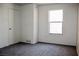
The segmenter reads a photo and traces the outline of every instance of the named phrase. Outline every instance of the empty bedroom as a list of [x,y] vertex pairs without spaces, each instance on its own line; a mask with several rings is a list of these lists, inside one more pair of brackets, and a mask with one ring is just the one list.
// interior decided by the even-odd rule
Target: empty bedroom
[[79,54],[79,3],[0,3],[0,56],[78,56]]

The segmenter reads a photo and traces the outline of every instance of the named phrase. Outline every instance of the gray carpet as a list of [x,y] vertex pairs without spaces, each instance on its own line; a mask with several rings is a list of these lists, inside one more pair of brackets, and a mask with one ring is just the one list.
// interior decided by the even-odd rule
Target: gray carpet
[[59,45],[53,44],[41,43],[33,44],[35,45],[24,43],[18,43],[16,44],[2,48],[0,48],[0,56],[77,56],[76,47],[70,46]]

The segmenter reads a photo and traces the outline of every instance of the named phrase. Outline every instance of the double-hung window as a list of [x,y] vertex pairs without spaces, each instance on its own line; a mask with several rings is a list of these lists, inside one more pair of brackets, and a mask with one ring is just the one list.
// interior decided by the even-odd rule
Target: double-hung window
[[58,34],[62,34],[62,29],[63,17],[63,10],[51,10],[47,12],[49,13],[48,14],[49,26],[49,33]]

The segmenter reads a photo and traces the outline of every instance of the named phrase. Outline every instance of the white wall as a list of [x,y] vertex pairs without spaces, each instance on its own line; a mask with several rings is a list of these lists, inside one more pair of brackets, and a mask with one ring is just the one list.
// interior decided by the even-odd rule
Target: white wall
[[[0,4],[0,48],[10,45],[9,43],[12,41],[14,42],[12,44],[20,41],[20,33],[21,35],[20,30],[20,18],[19,13],[20,13],[18,9],[19,7],[14,6],[14,4],[2,3],[4,4]],[[12,36],[8,34],[10,33],[9,30],[10,25],[11,25],[15,26],[13,27],[13,31],[14,35],[15,35],[13,40],[9,39],[9,36]],[[8,11],[12,11],[9,9],[13,9],[13,14],[12,14]],[[8,22],[11,20],[15,21],[11,23]],[[15,18],[10,18],[13,17]],[[16,11],[17,11],[17,12],[16,13]],[[12,16],[11,17],[11,15],[12,15]],[[10,40],[11,40],[11,41],[10,42]]]
[[21,25],[22,30],[21,28],[22,34],[21,33],[22,36],[22,41],[25,42],[36,43],[37,35],[37,20],[36,16],[37,16],[36,6],[33,4],[27,4],[22,6],[21,7],[21,23],[22,27]]
[[[35,7],[38,7],[34,4],[27,4],[23,6],[15,5],[16,4],[11,4],[5,3],[7,4],[3,3],[5,4],[0,4],[0,48],[7,46],[14,43],[21,42],[26,42],[27,40],[32,42],[30,43],[36,43],[37,41],[37,8]],[[12,30],[9,30],[10,26],[12,27],[13,31],[13,33],[12,32]],[[13,39],[10,39],[12,36],[13,34],[13,37],[14,35]],[[11,34],[12,34],[11,36],[10,34]]]
[[8,45],[8,20],[7,16],[4,15],[7,15],[7,11],[5,7],[3,7],[3,4],[0,4],[0,48]]
[[78,33],[77,40],[77,52],[79,56],[79,3],[78,5],[78,30],[77,35]]
[[[52,4],[54,5],[50,4],[52,5],[48,4],[50,5],[40,5],[39,8],[39,41],[41,42],[45,42],[58,44],[71,45],[75,46],[76,44],[76,40],[77,30],[76,32],[77,28],[77,5],[75,4]],[[55,34],[49,34],[48,29],[49,31],[48,27],[49,29],[48,22],[48,11],[51,10],[57,10],[58,9],[63,9],[63,14],[64,12],[63,18],[64,22],[63,23],[63,34],[61,35],[57,34],[59,35]]]
[[[20,41],[24,42],[29,41],[31,41],[31,43],[36,43],[38,38],[38,34],[39,36],[39,41],[42,42],[55,43],[59,44],[72,45],[76,45],[76,34],[77,34],[76,32],[77,28],[76,30],[77,20],[77,5],[75,4],[64,4],[48,5],[39,6],[39,10],[38,11],[37,6],[34,4],[28,4],[21,6],[16,6],[15,4],[14,9],[14,32],[15,38],[14,36],[15,40],[14,38],[15,43]],[[55,9],[63,9],[64,11],[64,16],[63,31],[63,35],[53,35],[48,33],[48,13],[47,15],[48,10],[53,10]],[[8,10],[7,7],[12,8],[14,8],[9,4],[0,4],[0,47],[3,47],[8,45],[8,28],[9,30],[8,24],[9,26],[8,21],[8,17],[10,17],[6,14],[8,14]],[[37,17],[38,19],[38,14],[37,12],[39,11],[39,30],[38,27],[38,22]],[[40,31],[37,31],[38,30]]]
[[22,41],[26,42],[26,40],[27,40],[31,41],[33,37],[33,10],[32,12],[33,9],[32,4],[27,4],[29,5],[25,5],[20,8],[22,8],[21,15],[22,13],[21,17],[22,16],[21,20],[22,24]]
[[16,5],[15,4],[14,13],[14,25],[15,29],[14,27],[15,31],[14,30],[15,34],[14,32],[15,40],[16,43],[21,41],[21,11],[20,7],[22,6]]
[[38,9],[36,4],[33,4],[33,38],[32,43],[36,43],[38,40]]

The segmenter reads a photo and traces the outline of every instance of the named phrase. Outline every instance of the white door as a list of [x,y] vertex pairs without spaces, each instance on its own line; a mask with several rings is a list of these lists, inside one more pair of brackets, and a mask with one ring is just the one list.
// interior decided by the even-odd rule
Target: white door
[[0,48],[7,46],[8,46],[8,20],[6,14],[7,16],[7,9],[6,11],[5,7],[0,6]]
[[8,17],[9,15],[8,19],[9,17],[9,45],[14,43],[14,10],[10,8],[9,7],[8,14],[9,12]]

